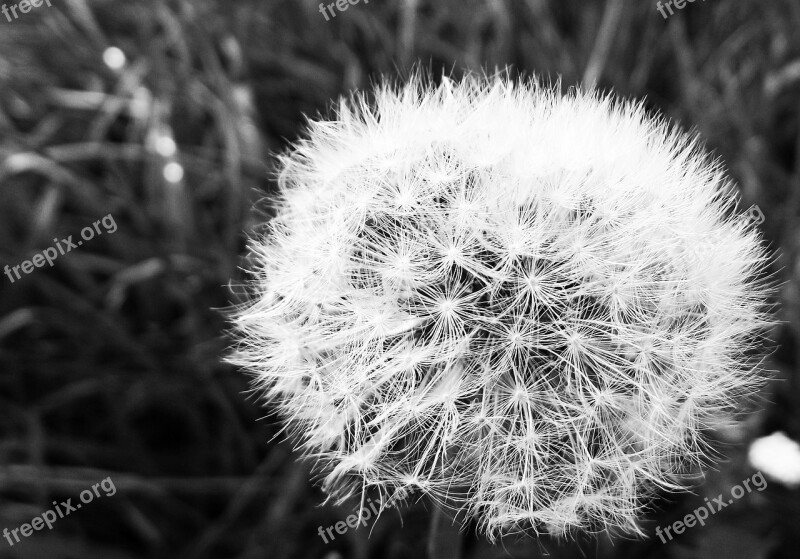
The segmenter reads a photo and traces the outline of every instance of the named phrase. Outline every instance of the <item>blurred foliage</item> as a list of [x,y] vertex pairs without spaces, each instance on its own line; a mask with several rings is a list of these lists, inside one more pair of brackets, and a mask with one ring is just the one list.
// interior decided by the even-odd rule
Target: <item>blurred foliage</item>
[[[300,134],[306,116],[322,115],[339,95],[368,85],[383,74],[402,78],[418,60],[436,74],[512,66],[512,73],[560,80],[563,88],[587,81],[627,97],[646,98],[648,105],[700,133],[741,185],[744,207],[757,203],[766,216],[765,235],[776,248],[783,326],[776,330],[775,381],[763,397],[767,403],[736,432],[722,434],[727,456],[694,492],[658,503],[644,529],[671,522],[753,474],[744,457],[749,440],[777,429],[800,438],[800,383],[796,374],[800,320],[800,220],[800,4],[795,0],[732,0],[689,4],[665,22],[652,2],[536,0],[377,0],[356,4],[327,23],[313,0],[58,0],[12,20],[0,19],[0,266],[15,265],[110,213],[119,227],[14,283],[0,280],[0,527],[13,528],[110,475],[118,494],[100,499],[11,548],[0,539],[0,557],[395,558],[424,556],[428,517],[424,504],[383,517],[369,529],[352,530],[326,546],[316,532],[345,518],[356,504],[318,506],[324,498],[309,479],[309,465],[298,461],[243,376],[220,362],[227,344],[222,309],[234,301],[247,234],[264,222],[272,184],[268,157]],[[666,557],[789,558],[799,545],[800,495],[772,483],[764,493],[753,493],[672,542],[589,540],[566,544],[512,537],[494,549],[470,534],[465,540],[464,557]],[[126,64],[114,66],[109,47],[122,49]],[[181,165],[183,177],[164,175],[166,165]]]

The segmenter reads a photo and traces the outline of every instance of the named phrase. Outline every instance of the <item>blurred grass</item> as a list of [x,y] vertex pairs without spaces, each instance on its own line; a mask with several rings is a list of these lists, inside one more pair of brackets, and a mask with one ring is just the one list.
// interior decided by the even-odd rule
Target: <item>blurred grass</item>
[[[775,333],[782,346],[774,361],[779,377],[765,396],[774,402],[732,437],[731,458],[691,497],[679,497],[653,514],[652,527],[679,518],[695,500],[724,491],[749,475],[743,456],[748,439],[778,428],[800,438],[800,384],[795,373],[800,320],[798,212],[800,208],[800,5],[794,0],[745,0],[689,4],[665,23],[650,1],[416,0],[361,2],[326,23],[313,0],[67,0],[0,23],[0,266],[16,264],[111,212],[119,227],[11,285],[2,275],[0,307],[0,527],[14,527],[109,475],[119,490],[10,549],[0,539],[0,557],[339,557],[422,557],[427,513],[419,505],[402,516],[383,517],[372,531],[352,531],[325,547],[316,531],[346,517],[352,507],[316,506],[323,499],[289,445],[272,440],[280,428],[248,391],[247,379],[220,362],[226,343],[221,309],[236,299],[227,284],[238,283],[246,233],[263,221],[270,192],[269,155],[297,137],[306,116],[321,114],[340,93],[367,86],[381,75],[404,76],[417,60],[437,73],[513,67],[512,73],[562,79],[563,88],[588,80],[627,97],[636,97],[701,133],[741,184],[744,207],[757,203],[766,216],[765,235],[778,249],[783,327]],[[675,543],[585,541],[553,548],[556,557],[717,557],[726,541],[725,557],[795,557],[800,506],[799,494],[771,486],[767,492],[749,497]],[[553,544],[509,539],[502,550],[470,537],[465,549],[468,557],[541,556]],[[117,70],[104,63],[103,55],[110,46],[123,50],[128,61]],[[184,178],[172,183],[163,174],[169,162],[182,165]],[[175,139],[176,154],[163,151],[163,138]]]

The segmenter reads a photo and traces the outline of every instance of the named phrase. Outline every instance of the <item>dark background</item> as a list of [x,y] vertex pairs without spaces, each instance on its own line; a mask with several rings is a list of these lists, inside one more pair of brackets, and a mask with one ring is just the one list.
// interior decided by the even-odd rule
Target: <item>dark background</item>
[[[726,444],[723,456],[693,493],[659,499],[644,525],[647,541],[592,539],[558,545],[548,539],[507,538],[494,548],[472,534],[465,536],[463,557],[537,557],[790,558],[800,550],[800,493],[772,480],[764,492],[754,492],[664,546],[654,535],[655,526],[670,523],[755,473],[745,458],[751,440],[778,430],[800,439],[800,382],[795,374],[800,313],[798,250],[800,246],[800,4],[797,0],[697,0],[664,21],[653,1],[479,0],[363,0],[327,23],[312,0],[55,0],[10,22],[0,15],[0,266],[18,264],[111,212],[119,230],[100,236],[13,284],[0,275],[0,529],[16,527],[110,475],[118,491],[114,496],[100,498],[11,548],[0,538],[0,557],[114,559],[137,557],[204,558],[424,558],[430,514],[425,503],[385,515],[369,529],[352,530],[325,546],[316,531],[346,518],[356,504],[324,505],[309,469],[279,434],[280,424],[249,390],[248,377],[221,362],[228,343],[223,309],[236,301],[247,234],[263,222],[273,188],[270,157],[301,134],[305,115],[325,114],[332,100],[354,88],[367,88],[380,74],[403,78],[416,62],[436,75],[511,66],[512,73],[562,79],[562,88],[584,82],[633,98],[699,132],[740,185],[744,208],[756,203],[765,215],[764,235],[777,250],[781,326],[773,330],[775,379],[762,394],[764,403],[736,429],[718,435]],[[121,69],[110,68],[102,57],[109,47],[119,47],[128,60]],[[162,171],[171,161],[183,166],[184,178],[170,183]],[[164,136],[177,142],[175,156],[156,149]]]

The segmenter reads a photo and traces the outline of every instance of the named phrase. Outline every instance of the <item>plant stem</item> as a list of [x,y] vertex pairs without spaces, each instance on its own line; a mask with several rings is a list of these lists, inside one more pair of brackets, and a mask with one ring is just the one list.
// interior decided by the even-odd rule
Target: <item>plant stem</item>
[[462,538],[458,524],[454,522],[438,507],[434,506],[431,518],[430,530],[428,536],[427,549],[429,559],[461,559]]

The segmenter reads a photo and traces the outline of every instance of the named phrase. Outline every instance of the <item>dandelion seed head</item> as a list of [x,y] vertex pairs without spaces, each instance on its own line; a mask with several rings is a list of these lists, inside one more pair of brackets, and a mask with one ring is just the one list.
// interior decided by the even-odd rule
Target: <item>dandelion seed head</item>
[[757,231],[737,218],[737,197],[722,171],[698,146],[696,140],[647,115],[642,106],[576,90],[566,95],[534,83],[515,84],[502,78],[470,78],[433,87],[416,78],[403,87],[377,86],[372,106],[360,95],[340,104],[336,119],[311,123],[306,137],[280,158],[281,199],[267,237],[255,241],[254,299],[235,313],[239,345],[231,361],[249,370],[325,476],[323,488],[337,499],[369,489],[400,499],[419,492],[474,518],[489,537],[530,530],[565,535],[576,529],[638,531],[638,519],[656,488],[677,489],[708,451],[702,432],[733,417],[742,397],[760,387],[765,377],[757,351],[771,322],[764,269],[770,260]]

